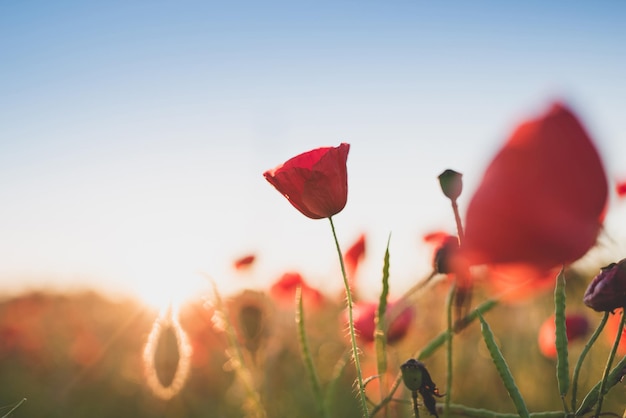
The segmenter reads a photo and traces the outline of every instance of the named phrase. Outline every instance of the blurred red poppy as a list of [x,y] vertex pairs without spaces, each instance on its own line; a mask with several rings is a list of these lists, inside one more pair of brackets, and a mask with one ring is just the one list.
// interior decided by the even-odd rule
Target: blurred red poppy
[[[359,302],[354,305],[353,313],[354,327],[358,334],[359,338],[365,342],[370,342],[374,341],[375,323],[376,312],[378,308],[378,304],[374,302]],[[389,302],[385,316],[387,321],[391,320],[388,326],[387,335],[387,342],[391,344],[403,338],[407,332],[414,317],[414,312],[412,307],[406,307],[394,317],[391,316],[395,314],[394,309],[395,302]]]
[[606,175],[599,155],[591,139],[578,119],[566,106],[556,103],[548,112],[537,119],[521,124],[488,166],[483,178],[468,207],[465,225],[464,256],[471,265],[485,264],[498,265],[501,269],[507,265],[521,266],[535,270],[537,278],[545,277],[550,269],[573,262],[584,255],[595,243],[601,227],[607,203],[608,188]]
[[622,198],[626,197],[626,181],[621,181],[623,182],[619,182],[616,186],[616,192],[618,196],[618,197]]
[[[609,317],[606,327],[606,339],[609,344],[613,344],[616,337],[623,310],[622,307]],[[623,329],[617,351],[618,355],[626,355],[626,328]]]
[[315,149],[296,156],[279,166],[264,173],[264,177],[281,193],[286,197],[293,206],[306,216],[313,219],[328,218],[338,213],[345,207],[347,200],[347,169],[346,165],[350,144],[343,143],[336,147],[324,147]]
[[351,282],[351,286],[354,286],[354,282],[356,275],[360,262],[364,259],[365,255],[366,247],[366,238],[365,234],[361,234],[355,242],[345,251],[344,256],[344,261],[348,278]]
[[424,240],[435,245],[432,264],[435,272],[439,274],[451,274],[457,272],[457,267],[453,264],[456,262],[459,249],[459,244],[458,237],[442,232],[434,232],[424,237]]
[[[551,315],[541,326],[539,331],[538,338],[539,349],[544,356],[550,358],[556,358],[557,354],[556,343],[556,333],[555,316]],[[568,314],[566,317],[566,332],[568,344],[574,341],[584,339],[589,330],[589,322],[586,316],[582,314]]]
[[316,307],[320,306],[324,300],[324,296],[316,289],[308,285],[300,274],[296,272],[287,272],[280,277],[270,288],[270,296],[279,304],[286,307],[293,307],[295,302],[295,294],[297,287],[301,288],[303,303],[309,306]]
[[254,263],[257,257],[253,254],[248,254],[250,255],[243,256],[237,259],[233,262],[233,265],[235,269],[240,271],[243,270],[250,268]]

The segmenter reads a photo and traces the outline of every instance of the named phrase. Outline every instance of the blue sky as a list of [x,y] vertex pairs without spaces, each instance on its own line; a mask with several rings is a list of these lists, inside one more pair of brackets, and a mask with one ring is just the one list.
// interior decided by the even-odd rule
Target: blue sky
[[[376,288],[386,239],[391,232],[392,284],[398,293],[428,269],[429,249],[420,242],[421,235],[436,229],[453,230],[452,215],[435,179],[447,167],[465,173],[464,205],[490,157],[519,121],[543,111],[554,99],[565,100],[576,110],[596,140],[611,178],[626,176],[626,83],[622,82],[626,69],[626,4],[622,2],[328,2],[50,2],[0,2],[0,272],[0,286],[11,290],[25,287],[79,285],[157,295],[205,284],[198,272],[210,274],[225,291],[242,286],[263,286],[285,270],[298,269],[314,284],[340,290],[339,270],[327,222],[308,220],[292,208],[261,176],[264,171],[310,148],[349,142],[352,146],[348,162],[350,193],[347,207],[336,219],[340,239],[347,245],[361,232],[369,234],[369,253],[363,281]],[[251,251],[257,253],[260,261],[251,277],[239,277],[229,270],[232,259]],[[618,230],[625,208],[616,205],[606,224]]]

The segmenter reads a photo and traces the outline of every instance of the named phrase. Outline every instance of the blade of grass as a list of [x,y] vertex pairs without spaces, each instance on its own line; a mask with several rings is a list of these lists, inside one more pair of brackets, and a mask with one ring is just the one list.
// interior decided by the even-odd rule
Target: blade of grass
[[481,323],[481,329],[485,343],[507,391],[513,402],[520,417],[525,418],[529,418],[529,412],[507,364],[500,350],[497,345],[493,334],[488,324],[480,314],[477,315]]
[[379,299],[378,307],[375,318],[375,342],[377,366],[377,372],[380,377],[380,395],[381,399],[385,397],[387,363],[386,346],[386,334],[387,326],[385,318],[387,307],[387,303],[389,291],[389,280],[390,254],[389,250],[391,234],[388,239],[384,257],[382,283],[382,290]]
[[555,328],[556,338],[557,360],[557,365],[556,369],[559,391],[564,407],[565,412],[567,412],[567,406],[565,402],[565,397],[569,389],[570,382],[569,377],[568,348],[568,341],[566,331],[566,319],[565,315],[566,301],[564,268],[562,268],[557,276],[554,294],[555,310]]

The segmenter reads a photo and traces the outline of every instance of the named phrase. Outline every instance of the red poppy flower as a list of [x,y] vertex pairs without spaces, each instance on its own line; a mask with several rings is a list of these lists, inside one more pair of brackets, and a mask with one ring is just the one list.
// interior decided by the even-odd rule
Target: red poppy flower
[[[539,349],[543,355],[549,358],[556,358],[557,354],[556,343],[556,328],[554,315],[552,315],[541,325],[538,336]],[[586,316],[581,314],[568,314],[566,317],[566,332],[568,343],[577,340],[583,339],[587,334],[589,330],[589,322]]]
[[562,104],[555,104],[547,113],[537,119],[521,124],[488,166],[483,178],[468,207],[465,226],[464,254],[470,264],[522,265],[530,266],[543,273],[554,267],[573,262],[584,255],[595,243],[600,230],[607,202],[608,188],[606,175],[598,153],[588,134],[575,115]]
[[435,271],[440,274],[454,274],[457,268],[454,264],[458,259],[459,246],[458,237],[446,233],[441,231],[430,233],[424,236],[424,241],[433,244],[435,247],[432,264]]
[[286,197],[293,206],[306,216],[313,219],[328,218],[338,213],[345,207],[347,200],[347,170],[346,163],[350,145],[342,142],[338,147],[324,147],[315,149],[292,158],[283,164],[264,173],[264,177],[281,193]]
[[[376,312],[378,308],[378,304],[374,302],[359,302],[354,305],[353,313],[354,327],[358,334],[359,338],[365,342],[370,342],[374,341],[375,323]],[[403,338],[407,332],[414,316],[414,312],[412,307],[406,307],[394,318],[388,326],[387,337],[387,342],[391,344]],[[385,316],[387,320],[392,319],[391,314],[393,311],[394,301],[388,304]]]
[[[605,333],[607,344],[613,344],[618,330],[623,308],[622,309],[616,310],[616,312],[609,317],[606,327],[606,333]],[[618,346],[617,353],[620,355],[626,355],[626,326],[622,332],[622,334]]]
[[257,257],[253,254],[248,254],[250,255],[243,256],[237,259],[233,262],[233,265],[236,270],[242,270],[250,268],[254,263]]
[[294,307],[296,289],[299,287],[301,288],[303,303],[315,307],[319,306],[324,301],[324,296],[316,289],[308,285],[300,274],[295,272],[287,272],[280,277],[270,288],[270,294],[275,301],[281,305],[287,307]]
[[358,266],[365,256],[366,246],[366,238],[365,234],[361,234],[355,242],[345,251],[344,256],[344,261],[348,277],[352,285],[358,269]]
[[423,236],[423,241],[427,243],[432,244],[435,246],[438,246],[444,242],[447,238],[451,236],[450,234],[444,231],[436,231],[428,233],[427,234]]
[[618,197],[622,198],[626,197],[626,181],[621,181],[623,182],[619,182],[616,186],[616,192],[618,196]]

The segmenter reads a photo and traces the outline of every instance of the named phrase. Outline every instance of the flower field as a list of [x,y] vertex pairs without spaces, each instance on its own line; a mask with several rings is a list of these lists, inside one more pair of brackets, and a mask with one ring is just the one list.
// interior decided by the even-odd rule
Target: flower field
[[[113,299],[91,292],[67,294],[32,292],[0,300],[0,416],[59,417],[412,417],[420,416],[525,417],[625,416],[626,412],[626,338],[624,332],[626,297],[626,262],[607,258],[600,244],[611,189],[619,199],[625,195],[624,184],[610,185],[603,164],[583,123],[565,104],[556,103],[517,126],[491,161],[467,208],[460,208],[456,201],[463,192],[463,175],[449,168],[438,177],[443,199],[450,200],[450,231],[436,231],[423,238],[433,245],[431,274],[416,281],[405,294],[391,297],[393,252],[391,244],[380,264],[380,297],[375,300],[363,299],[359,286],[359,266],[367,256],[367,233],[346,243],[336,218],[349,200],[349,143],[306,151],[264,173],[264,177],[303,217],[302,222],[318,222],[334,239],[341,271],[327,281],[343,280],[344,290],[334,295],[313,286],[297,271],[287,271],[266,289],[249,289],[227,296],[213,283],[213,291],[158,313],[133,299]],[[254,253],[233,261],[234,269],[254,270]]]

